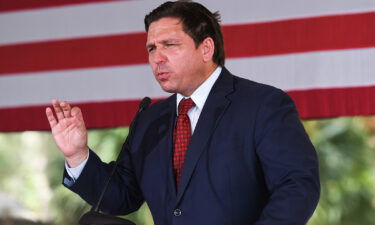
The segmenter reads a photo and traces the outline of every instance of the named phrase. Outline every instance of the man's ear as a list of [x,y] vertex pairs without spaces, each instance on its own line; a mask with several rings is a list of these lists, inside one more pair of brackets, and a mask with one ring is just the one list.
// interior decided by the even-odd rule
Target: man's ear
[[203,40],[201,44],[202,56],[204,62],[208,62],[212,60],[213,60],[213,58],[215,47],[213,39],[211,37],[207,37],[207,38]]

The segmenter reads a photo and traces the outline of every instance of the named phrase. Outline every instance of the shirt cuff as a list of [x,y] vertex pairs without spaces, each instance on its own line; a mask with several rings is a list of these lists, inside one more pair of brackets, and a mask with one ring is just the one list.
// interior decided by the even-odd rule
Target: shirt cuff
[[68,174],[73,180],[74,183],[79,177],[87,162],[89,157],[89,153],[88,153],[86,158],[81,164],[74,168],[69,167],[68,163],[65,160],[65,168]]

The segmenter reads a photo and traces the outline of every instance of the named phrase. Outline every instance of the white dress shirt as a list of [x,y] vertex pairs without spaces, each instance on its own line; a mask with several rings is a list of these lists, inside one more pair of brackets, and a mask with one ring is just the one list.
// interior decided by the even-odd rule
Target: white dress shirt
[[[178,106],[180,101],[184,98],[192,98],[195,104],[195,106],[190,109],[187,113],[190,119],[192,134],[194,131],[197,123],[202,110],[209,94],[214,84],[218,78],[223,68],[219,66],[215,70],[193,93],[191,96],[184,96],[178,93],[177,94],[176,102],[177,112],[178,114]],[[87,159],[78,166],[74,168],[70,168],[66,161],[65,163],[65,167],[69,175],[73,180],[73,182],[78,179],[78,178],[86,164],[88,160],[89,155],[88,153]]]
[[184,96],[178,93],[177,94],[176,102],[177,112],[178,115],[178,106],[181,100],[185,98],[191,98],[195,104],[195,106],[190,109],[187,114],[188,114],[191,124],[191,128],[192,134],[194,131],[197,123],[202,110],[208,96],[213,86],[220,74],[222,69],[221,67],[217,67],[215,71],[195,90],[191,96]]

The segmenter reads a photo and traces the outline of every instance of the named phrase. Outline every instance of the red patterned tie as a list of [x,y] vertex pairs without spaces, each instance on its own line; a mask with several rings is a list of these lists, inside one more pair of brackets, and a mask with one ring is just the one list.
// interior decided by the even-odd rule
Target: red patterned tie
[[174,170],[176,178],[177,189],[180,182],[180,179],[182,172],[185,157],[191,137],[191,125],[190,120],[187,113],[195,104],[190,97],[189,99],[184,99],[180,101],[178,108],[178,116],[176,120],[176,125],[174,131],[174,151],[173,162]]

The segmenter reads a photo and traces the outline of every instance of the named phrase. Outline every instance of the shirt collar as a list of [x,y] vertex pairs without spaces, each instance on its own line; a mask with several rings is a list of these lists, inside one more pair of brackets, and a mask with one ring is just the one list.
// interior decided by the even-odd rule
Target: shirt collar
[[177,94],[177,105],[176,103],[177,111],[178,113],[178,107],[179,103],[182,99],[187,97],[191,97],[194,102],[196,107],[200,110],[202,110],[206,100],[215,82],[218,78],[222,70],[222,67],[218,66],[212,74],[195,90],[191,96],[184,96],[178,93]]

